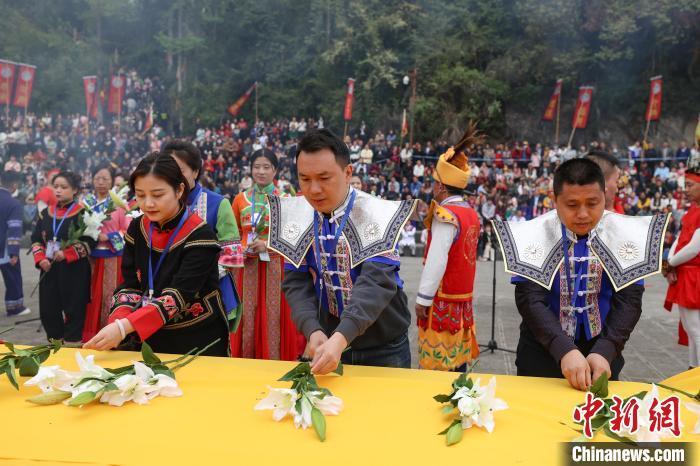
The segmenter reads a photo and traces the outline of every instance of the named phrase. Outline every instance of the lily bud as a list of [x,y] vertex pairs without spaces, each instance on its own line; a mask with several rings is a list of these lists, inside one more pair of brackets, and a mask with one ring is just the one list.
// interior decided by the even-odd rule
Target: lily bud
[[71,397],[71,393],[63,391],[51,391],[33,397],[26,400],[28,402],[40,405],[48,405],[57,404]]

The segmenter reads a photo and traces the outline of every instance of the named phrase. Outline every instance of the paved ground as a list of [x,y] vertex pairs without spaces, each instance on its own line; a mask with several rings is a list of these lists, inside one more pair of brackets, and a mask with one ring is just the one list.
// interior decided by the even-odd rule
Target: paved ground
[[[647,280],[647,289],[645,293],[643,314],[625,350],[626,365],[621,376],[623,380],[648,381],[658,381],[687,369],[687,349],[676,344],[678,314],[667,313],[662,307],[666,286],[665,281],[660,275]],[[2,335],[6,339],[19,343],[34,344],[43,343],[45,336],[37,321],[18,323],[38,316],[38,291],[33,297],[29,296],[38,280],[38,274],[32,265],[31,258],[22,252],[22,263],[24,278],[25,301],[32,310],[32,315],[9,319],[3,312],[0,318],[0,329],[15,325],[14,331]],[[496,311],[495,340],[500,348],[516,349],[520,319],[514,304],[513,288],[499,261],[496,276]],[[485,345],[490,341],[491,332],[493,262],[479,262],[477,270],[475,289],[475,311],[479,342]],[[485,350],[480,358],[479,371],[497,374],[515,374],[514,355],[507,352],[497,351],[493,353]],[[405,281],[410,305],[412,310],[421,270],[420,259],[407,257],[403,260],[402,277]],[[411,328],[410,338],[415,356],[416,329],[414,324]],[[0,292],[4,293],[4,286],[0,283]]]

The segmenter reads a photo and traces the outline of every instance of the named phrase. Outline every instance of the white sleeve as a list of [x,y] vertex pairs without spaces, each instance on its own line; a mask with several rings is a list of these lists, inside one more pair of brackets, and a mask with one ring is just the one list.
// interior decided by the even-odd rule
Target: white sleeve
[[678,241],[678,237],[676,237],[670,249],[669,248],[669,253],[667,257],[668,258],[669,258],[676,254],[675,253],[677,247]]
[[425,306],[431,306],[434,298],[444,274],[447,264],[448,256],[455,237],[457,233],[457,227],[451,224],[440,222],[436,220],[432,222],[432,237],[426,260],[425,266],[422,272],[416,300],[416,303]]
[[684,246],[681,250],[676,252],[675,249],[676,244],[674,242],[674,248],[670,251],[668,261],[671,266],[675,267],[683,264],[695,258],[700,252],[700,229],[697,229],[694,233],[689,243]]

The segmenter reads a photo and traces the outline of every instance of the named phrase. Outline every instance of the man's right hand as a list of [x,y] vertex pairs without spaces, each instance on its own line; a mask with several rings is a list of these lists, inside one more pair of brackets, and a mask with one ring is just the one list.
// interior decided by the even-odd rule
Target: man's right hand
[[317,348],[326,342],[328,338],[324,332],[320,330],[318,330],[311,334],[307,343],[304,353],[304,357],[309,359],[313,359],[315,355]]
[[591,369],[587,360],[577,348],[568,352],[561,360],[560,364],[562,373],[566,378],[572,387],[585,392],[591,385]]
[[44,259],[40,261],[38,265],[44,272],[49,272],[49,271],[51,268],[51,263],[48,259]]

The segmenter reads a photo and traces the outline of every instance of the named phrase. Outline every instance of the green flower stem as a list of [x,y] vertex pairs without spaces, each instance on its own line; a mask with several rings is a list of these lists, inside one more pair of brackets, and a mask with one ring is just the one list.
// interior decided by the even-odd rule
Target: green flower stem
[[162,361],[162,364],[167,365],[167,364],[176,363],[181,361],[185,359],[189,356],[196,352],[199,348],[194,348],[189,351],[183,355],[175,359],[164,361]]
[[675,388],[659,383],[655,384],[670,391],[680,393],[687,396],[692,399],[699,401],[700,401],[700,391],[697,395],[693,395],[685,391]]
[[188,359],[170,368],[170,370],[174,372],[180,368],[186,366],[194,360],[211,347],[220,341],[222,339],[218,338],[206,346],[201,350],[198,351]]

